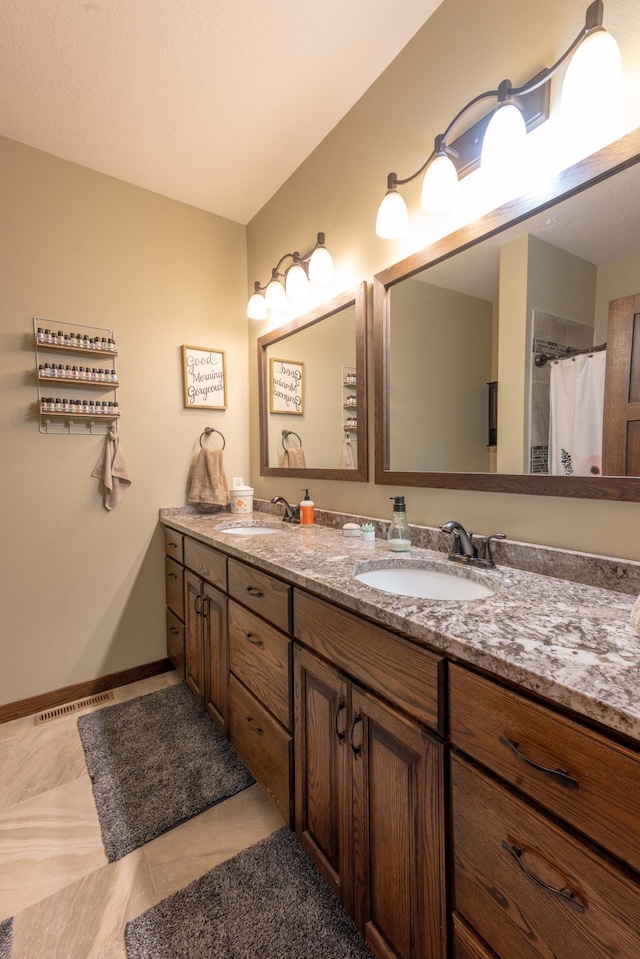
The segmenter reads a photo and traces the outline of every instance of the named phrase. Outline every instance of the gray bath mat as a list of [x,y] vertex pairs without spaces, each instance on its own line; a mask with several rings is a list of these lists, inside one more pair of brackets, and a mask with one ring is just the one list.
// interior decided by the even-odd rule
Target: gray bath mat
[[115,861],[175,826],[253,784],[254,780],[229,743],[196,701],[186,685],[183,683],[80,717],[78,723],[99,817],[102,834],[109,862]]
[[12,947],[12,931],[13,917],[0,922],[0,959],[10,959]]
[[151,908],[126,926],[125,935],[128,959],[236,959],[374,959],[352,923],[291,832],[284,826],[271,836],[223,863],[198,880]]

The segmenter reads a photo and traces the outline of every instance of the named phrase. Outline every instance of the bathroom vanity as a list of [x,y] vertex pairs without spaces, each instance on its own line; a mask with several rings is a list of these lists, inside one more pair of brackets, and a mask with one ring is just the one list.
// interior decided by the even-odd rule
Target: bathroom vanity
[[[307,529],[264,518],[273,534],[240,537],[219,530],[232,524],[227,513],[203,517],[187,511],[166,510],[168,651],[172,661],[275,803],[359,928],[374,954],[385,959],[494,959],[636,957],[640,954],[640,638],[628,626],[633,595],[503,567],[472,577],[488,585],[494,595],[474,601],[433,601],[381,592],[354,579],[354,571],[398,564],[436,570],[445,566],[443,554],[420,548],[392,561],[384,541],[367,544],[320,525]],[[184,630],[184,664],[179,642]]]

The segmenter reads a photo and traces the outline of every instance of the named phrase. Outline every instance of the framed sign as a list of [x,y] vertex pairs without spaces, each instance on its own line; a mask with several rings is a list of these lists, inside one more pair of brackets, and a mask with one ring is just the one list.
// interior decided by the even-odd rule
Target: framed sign
[[202,347],[182,345],[183,363],[184,403],[185,407],[190,408],[227,409],[226,357],[225,351],[214,350]]
[[274,413],[302,414],[304,410],[304,363],[270,357],[269,412]]

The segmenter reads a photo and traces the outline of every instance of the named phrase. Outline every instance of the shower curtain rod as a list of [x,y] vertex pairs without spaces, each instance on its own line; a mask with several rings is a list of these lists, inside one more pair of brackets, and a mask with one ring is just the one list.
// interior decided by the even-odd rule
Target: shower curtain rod
[[536,354],[534,362],[537,367],[542,367],[551,361],[557,361],[572,358],[578,355],[589,354],[606,350],[607,344],[606,342],[603,344],[583,349],[576,349],[570,348],[570,351],[561,356],[559,352],[549,355],[544,353]]

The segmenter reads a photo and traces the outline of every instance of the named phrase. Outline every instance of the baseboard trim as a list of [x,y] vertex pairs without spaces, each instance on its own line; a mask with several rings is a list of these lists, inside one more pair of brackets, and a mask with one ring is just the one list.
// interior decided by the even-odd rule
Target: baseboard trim
[[114,688],[132,683],[174,669],[173,665],[169,659],[163,659],[76,684],[15,702],[0,706],[0,724],[35,714],[47,709]]

